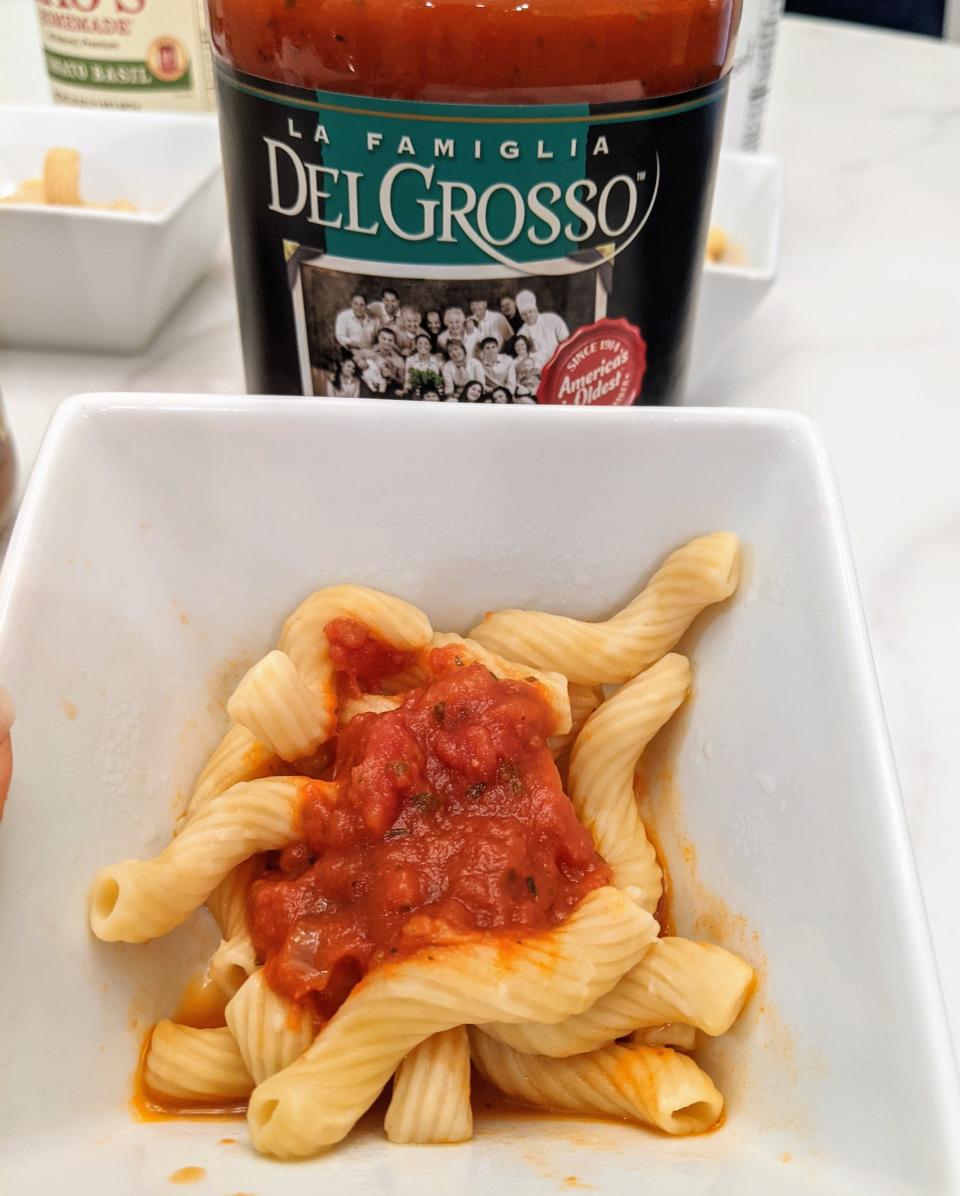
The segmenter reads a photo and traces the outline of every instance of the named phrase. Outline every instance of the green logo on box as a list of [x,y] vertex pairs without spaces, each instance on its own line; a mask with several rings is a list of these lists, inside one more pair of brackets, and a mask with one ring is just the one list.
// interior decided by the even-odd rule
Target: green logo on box
[[60,54],[47,50],[45,54],[49,74],[52,78],[75,86],[128,91],[157,91],[189,90],[192,86],[192,68],[188,67],[183,76],[170,81],[158,78],[145,61],[98,60]]

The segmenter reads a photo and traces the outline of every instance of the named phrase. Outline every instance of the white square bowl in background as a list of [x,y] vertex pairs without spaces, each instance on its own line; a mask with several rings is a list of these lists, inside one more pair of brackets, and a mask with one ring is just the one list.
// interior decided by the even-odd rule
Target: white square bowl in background
[[0,205],[0,344],[132,353],[142,349],[187,292],[212,264],[225,237],[226,219],[216,119],[210,116],[89,110],[58,106],[0,106],[0,194],[10,194],[22,180],[41,175],[46,151],[58,145],[80,150],[80,182],[82,199],[101,204],[130,199],[140,210],[134,213],[34,204]]
[[[837,493],[816,435],[795,415],[744,411],[524,409],[328,400],[90,396],[61,407],[42,450],[0,578],[0,676],[18,699],[15,777],[0,838],[0,1189],[98,1196],[168,1193],[174,1170],[204,1167],[197,1196],[243,1191],[288,1196],[314,1190],[457,1196],[484,1190],[534,1196],[578,1186],[608,1194],[747,1196],[942,1196],[960,1191],[956,1075]],[[170,1013],[181,985],[214,939],[205,914],[166,938],[141,947],[97,942],[86,927],[86,897],[94,871],[107,862],[157,851],[169,836],[174,808],[224,727],[222,700],[246,664],[273,644],[282,618],[310,589],[346,579],[386,588],[422,605],[438,628],[468,629],[487,608],[527,604],[598,618],[625,602],[666,552],[690,537],[720,527],[738,531],[747,550],[740,594],[697,624],[683,645],[695,665],[695,693],[659,751],[671,766],[650,775],[655,813],[676,890],[677,930],[711,937],[747,954],[762,984],[734,1032],[704,1057],[729,1102],[725,1126],[701,1138],[673,1140],[620,1123],[481,1118],[472,1143],[444,1148],[390,1146],[370,1121],[327,1156],[292,1166],[256,1156],[241,1124],[133,1121],[127,1104],[140,1038],[151,1022]]]
[[724,152],[720,155],[710,224],[719,227],[743,253],[743,263],[705,262],[694,326],[688,382],[689,390],[696,388],[730,347],[773,285],[779,260],[782,197],[780,161],[769,155]]

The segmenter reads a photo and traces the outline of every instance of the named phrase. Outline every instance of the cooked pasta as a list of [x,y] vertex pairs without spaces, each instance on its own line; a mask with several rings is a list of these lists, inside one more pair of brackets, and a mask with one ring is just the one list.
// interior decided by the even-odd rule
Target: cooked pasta
[[586,721],[605,699],[602,687],[581,685],[572,683],[567,686],[571,713],[571,729],[565,734],[554,735],[550,741],[550,747],[555,756],[558,756],[575,742]]
[[588,718],[572,749],[568,777],[569,792],[580,818],[593,837],[598,849],[612,869],[615,884],[637,887],[643,907],[653,913],[662,893],[662,876],[654,848],[648,841],[637,807],[633,786],[635,767],[646,746],[681,705],[690,687],[690,668],[686,658],[672,653],[626,684]]
[[242,1100],[247,1098],[254,1088],[254,1082],[246,1068],[235,1040],[228,1028],[198,1029],[164,1020],[154,1026],[146,1053],[143,1075],[145,1085],[152,1094],[177,1101],[201,1102]]
[[238,864],[258,852],[285,846],[296,837],[300,800],[306,787],[319,784],[300,777],[267,779],[237,784],[211,801],[155,859],[143,861],[132,860],[102,869],[95,879],[90,898],[90,921],[95,934],[106,941],[143,942],[168,932],[199,907]]
[[238,865],[213,891],[207,900],[207,905],[221,932],[222,938],[209,963],[209,974],[226,996],[231,997],[257,967],[256,954],[250,935],[246,915],[246,904],[249,885],[259,870],[258,860],[253,858]]
[[686,1052],[692,1052],[696,1048],[697,1032],[694,1027],[680,1023],[668,1023],[661,1026],[643,1028],[633,1031],[629,1038],[632,1043],[642,1046],[654,1046],[669,1047]]
[[329,695],[317,695],[302,681],[292,660],[283,652],[274,649],[249,670],[239,683],[228,703],[228,714],[240,725],[245,726],[255,738],[286,760],[294,760],[312,754],[333,735],[336,725],[335,703],[331,704]]
[[300,1057],[314,1039],[316,1031],[309,1011],[273,992],[261,968],[252,973],[226,1006],[226,1022],[236,1042],[247,1070],[257,1083],[283,1069]]
[[330,710],[335,704],[334,670],[325,633],[327,625],[338,617],[353,620],[369,628],[387,643],[401,651],[411,652],[424,648],[433,634],[427,617],[415,607],[393,596],[355,585],[341,585],[318,591],[306,599],[285,622],[278,647],[292,659],[304,684],[327,703]]
[[740,1014],[755,979],[750,965],[718,945],[658,935],[663,874],[634,797],[635,769],[650,741],[680,708],[691,688],[691,664],[671,650],[699,611],[730,596],[738,582],[740,551],[735,536],[717,532],[673,552],[634,601],[606,622],[593,624],[536,611],[491,613],[470,637],[433,630],[425,614],[398,598],[354,584],[312,593],[285,622],[278,645],[248,671],[227,704],[232,725],[202,771],[171,843],[152,859],[127,861],[99,871],[90,896],[90,926],[101,940],[141,942],[168,932],[206,902],[222,933],[205,975],[222,1002],[193,1015],[207,1030],[162,1020],[154,1029],[142,1063],[143,1090],[164,1108],[246,1103],[250,1135],[257,1150],[284,1160],[313,1156],[341,1142],[393,1078],[384,1131],[391,1143],[459,1143],[472,1136],[471,1062],[511,1099],[551,1109],[631,1119],[679,1136],[711,1129],[722,1115],[723,1098],[691,1056],[699,1035],[723,1035]]
[[55,148],[48,151],[45,159],[43,179],[46,201],[51,204],[76,206],[80,204],[79,178],[80,156],[77,150],[66,148]]
[[673,648],[694,619],[705,607],[729,598],[737,588],[740,569],[740,547],[737,537],[724,531],[695,539],[671,554],[632,603],[603,623],[590,623],[547,612],[512,610],[490,613],[469,635],[493,651],[520,662],[565,674],[570,682],[580,684],[624,684]]
[[221,941],[211,958],[208,968],[210,975],[227,998],[232,997],[249,976],[255,971],[257,966],[256,953],[248,932],[244,929],[239,931],[229,938]]
[[676,937],[667,937],[657,941],[641,962],[642,966],[634,969],[621,981],[619,996],[631,1003],[633,1029],[668,1022],[685,1022],[713,1038],[725,1034],[737,1019],[754,984],[754,973],[750,965],[728,950],[707,942],[698,942]]
[[336,618],[348,618],[373,630],[382,640],[402,651],[413,651],[425,647],[433,633],[429,621],[422,611],[395,596],[357,585],[339,585],[317,591],[302,602],[284,624],[278,647],[292,658],[305,684],[317,692],[326,692],[332,687],[333,671],[325,629]]
[[493,1021],[554,1021],[587,1008],[641,957],[656,932],[656,923],[628,896],[610,887],[594,890],[558,929],[508,944],[483,939],[435,948],[369,972],[299,1060],[256,1087],[247,1110],[251,1136],[258,1149],[281,1158],[306,1157],[340,1141],[373,1102],[405,1055],[431,1035],[461,1024]]
[[282,759],[262,744],[244,727],[233,725],[208,760],[197,781],[180,824],[180,828],[212,799],[238,783],[276,775],[283,771]]
[[242,931],[247,932],[246,907],[247,891],[251,882],[259,870],[257,859],[252,858],[236,866],[221,883],[212,891],[207,900],[207,906],[217,924],[223,938],[228,939]]
[[6,205],[27,204],[46,204],[46,193],[43,178],[29,178],[20,182],[12,193],[0,196],[0,204]]
[[20,183],[10,195],[0,196],[0,204],[44,204],[58,206],[93,208],[105,211],[137,212],[136,204],[124,199],[104,204],[84,202],[81,196],[79,184],[80,153],[73,148],[55,147],[46,152],[43,169],[43,177],[27,179]]
[[338,708],[338,721],[341,726],[346,724],[358,715],[368,713],[381,714],[397,708],[402,703],[402,698],[398,696],[371,694],[363,693],[357,697],[345,699]]
[[677,1135],[702,1132],[715,1126],[722,1112],[724,1101],[708,1075],[689,1057],[664,1047],[610,1045],[592,1052],[565,1059],[550,1059],[515,1051],[481,1033],[471,1033],[472,1056],[482,1074],[506,1094],[529,1104],[590,1114],[603,1114],[648,1123],[667,1133]]
[[449,1143],[465,1141],[472,1137],[473,1121],[470,1099],[470,1048],[465,1026],[459,1025],[425,1039],[404,1058],[394,1076],[391,1100],[385,1118],[384,1127],[389,1141],[397,1143]]
[[244,676],[227,706],[231,716],[271,750],[288,760],[312,754],[336,729],[336,694],[333,663],[324,629],[336,619],[349,619],[373,631],[384,641],[401,651],[421,650],[429,641],[433,631],[423,612],[393,596],[355,585],[340,585],[317,591],[305,600],[285,622],[278,649],[256,665]]
[[490,1025],[483,1027],[486,1033],[522,1052],[561,1058],[590,1051],[640,1028],[661,1026],[667,1023],[684,1023],[711,1036],[724,1035],[739,1015],[753,983],[753,969],[733,953],[711,944],[672,937],[658,939],[631,970],[607,993],[585,1012],[556,1024]]

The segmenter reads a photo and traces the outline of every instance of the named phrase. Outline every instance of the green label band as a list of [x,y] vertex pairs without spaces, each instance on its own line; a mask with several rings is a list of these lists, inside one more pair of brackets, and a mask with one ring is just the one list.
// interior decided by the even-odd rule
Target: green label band
[[145,61],[96,60],[64,55],[47,50],[45,54],[48,72],[51,77],[59,81],[77,86],[124,91],[175,91],[190,90],[193,86],[191,66],[181,78],[174,81],[159,80],[151,71]]

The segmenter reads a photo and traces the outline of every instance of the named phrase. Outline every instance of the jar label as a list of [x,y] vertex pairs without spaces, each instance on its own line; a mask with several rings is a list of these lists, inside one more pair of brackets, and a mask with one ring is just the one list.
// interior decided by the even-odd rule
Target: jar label
[[217,60],[218,96],[242,331],[249,387],[260,392],[588,405],[667,401],[676,395],[685,368],[690,322],[702,260],[726,80],[678,96],[607,104],[475,105],[395,101],[294,88],[239,73]]
[[208,38],[199,0],[92,0],[67,4],[53,0],[36,0],[52,97],[57,102],[96,108],[200,110],[213,107],[213,89]]

